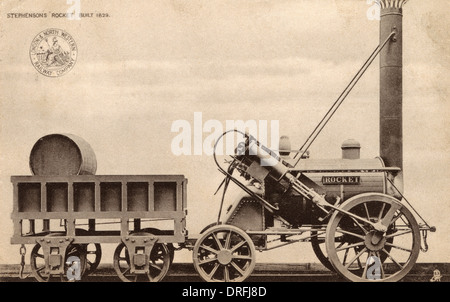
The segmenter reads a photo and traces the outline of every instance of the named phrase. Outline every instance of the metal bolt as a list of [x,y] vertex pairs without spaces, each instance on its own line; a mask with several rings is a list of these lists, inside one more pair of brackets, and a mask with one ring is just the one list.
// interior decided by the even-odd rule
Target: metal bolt
[[146,239],[144,239],[144,243],[145,243],[149,240]]
[[135,241],[135,239],[132,239],[131,242],[134,243]]
[[39,240],[42,242],[45,240],[42,238]]
[[130,239],[127,237],[124,239],[127,241]]
[[47,243],[50,243],[50,240],[46,240]]
[[59,243],[63,243],[63,240],[61,239],[60,238]]
[[69,241],[69,238],[67,237],[64,239],[67,241]]

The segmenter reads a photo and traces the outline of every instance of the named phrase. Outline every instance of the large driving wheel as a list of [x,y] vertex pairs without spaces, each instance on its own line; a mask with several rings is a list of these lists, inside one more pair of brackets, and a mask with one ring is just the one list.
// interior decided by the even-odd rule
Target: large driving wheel
[[243,231],[235,226],[227,225],[218,225],[212,227],[204,232],[202,236],[196,241],[193,252],[193,258],[194,266],[198,273],[205,281],[214,282],[237,282],[244,281],[252,272],[255,266],[255,247],[250,237]]
[[[326,249],[326,233],[322,230],[314,230],[314,228],[311,232],[311,245],[316,256],[323,266],[324,266],[332,272],[336,272],[328,257]],[[341,234],[337,234],[334,241],[338,243],[338,248],[345,248],[352,244],[352,241],[347,239],[349,238]],[[359,253],[361,246],[354,246],[346,250],[347,255],[352,248],[354,253]],[[357,266],[350,266],[349,269],[352,270],[357,270],[362,268],[362,263],[357,260]],[[388,258],[387,254],[383,253],[380,257],[380,261],[383,262]],[[394,237],[387,238],[387,242],[393,244]],[[391,245],[386,245],[385,249],[389,252],[391,249]]]
[[[168,272],[171,260],[170,252],[166,244],[160,243],[155,243],[149,255],[149,272],[145,274],[130,273],[131,266],[130,263],[130,254],[125,244],[122,241],[117,247],[114,254],[113,263],[115,271],[121,280],[125,282],[139,282],[137,281],[157,282],[163,279]],[[134,234],[135,236],[139,236],[139,234]]]
[[420,233],[418,225],[412,213],[395,198],[383,194],[369,193],[356,196],[346,201],[340,208],[346,211],[352,213],[365,220],[384,226],[385,231],[377,231],[373,225],[355,218],[347,214],[337,211],[333,214],[327,227],[326,240],[326,248],[329,260],[337,273],[351,281],[397,281],[403,278],[413,267],[418,257],[420,249]]

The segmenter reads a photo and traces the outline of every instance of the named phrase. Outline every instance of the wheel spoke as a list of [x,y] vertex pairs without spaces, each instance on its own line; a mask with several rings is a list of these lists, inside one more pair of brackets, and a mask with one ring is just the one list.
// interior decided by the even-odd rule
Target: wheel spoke
[[219,263],[215,263],[215,265],[211,272],[207,275],[209,279],[212,279],[219,266]]
[[369,253],[366,263],[364,267],[363,273],[361,277],[364,279],[367,279],[367,275],[368,263],[368,259],[371,257],[372,253],[370,250]]
[[349,264],[348,262],[346,266],[345,264],[345,268],[348,269],[350,265],[364,253],[368,250],[367,249],[365,246],[364,249],[363,249],[356,255],[355,256],[350,262],[349,260]]
[[241,276],[244,276],[245,272],[245,271],[242,270],[236,263],[232,261],[231,264]]
[[121,261],[127,261],[128,263],[128,258],[126,257],[119,257],[118,260]]
[[230,250],[232,253],[234,252],[245,244],[246,242],[247,241],[243,240],[237,244]]
[[345,263],[347,259],[348,253],[348,249],[346,250],[345,251],[343,262],[343,264],[345,267]]
[[223,248],[222,244],[218,238],[217,237],[216,233],[212,233],[212,235],[217,244],[219,250]]
[[385,236],[385,238],[390,238],[399,236],[404,235],[410,233],[412,233],[412,231],[413,230],[409,229],[408,230],[403,232],[390,234]]
[[368,232],[354,217],[349,216],[356,224],[360,229],[361,227],[361,229],[364,233],[365,234],[369,233]]
[[153,263],[150,263],[150,267],[154,268],[160,271],[162,271],[162,268],[157,265]]
[[396,261],[390,254],[390,253],[383,248],[382,250],[394,263],[402,269],[404,268],[401,264]]
[[340,242],[340,244],[335,248],[338,249],[340,248],[347,242],[344,241]]
[[338,232],[349,235],[360,238],[361,239],[365,240],[365,236],[351,232],[341,229],[337,230],[336,231]]
[[381,210],[378,216],[378,221],[380,221],[382,217],[382,215],[384,211],[386,204],[387,203],[383,203],[382,206]]
[[36,258],[44,258],[44,255],[42,254],[36,254]]
[[[337,252],[340,251],[348,249],[354,248],[358,246],[360,246],[364,244],[364,242],[358,242],[360,243],[351,244],[345,247],[339,247],[341,248],[337,247],[336,250]],[[342,246],[344,243],[341,244],[341,245]]]
[[232,231],[228,232],[225,243],[224,247],[225,249],[229,249],[230,248],[231,240],[231,232]]
[[230,280],[229,271],[228,266],[224,266],[224,278],[225,282],[229,282]]
[[[358,265],[361,270],[362,268],[362,264],[360,260],[360,258],[357,258]],[[357,247],[354,248],[355,254],[358,252],[356,248]]]
[[368,210],[367,203],[362,204],[364,205],[365,210],[367,217],[368,220],[370,220],[370,215]]
[[201,245],[200,248],[202,248],[213,253],[217,255],[219,252],[219,251],[214,249],[210,247],[205,245]]
[[412,252],[412,250],[392,244],[393,243],[386,242],[386,245],[391,247],[394,248],[407,252]]
[[201,265],[202,265],[216,261],[217,261],[217,258],[212,258],[210,259],[202,260],[198,262],[200,266]]
[[44,268],[45,270],[45,266],[42,266],[38,268],[37,267],[36,272],[39,272],[43,270]]
[[130,267],[129,267],[123,271],[122,274],[124,275],[128,272],[130,271]]

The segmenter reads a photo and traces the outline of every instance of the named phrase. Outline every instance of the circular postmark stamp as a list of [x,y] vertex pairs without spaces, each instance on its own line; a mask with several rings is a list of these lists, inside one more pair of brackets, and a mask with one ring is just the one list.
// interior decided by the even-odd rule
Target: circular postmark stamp
[[30,51],[30,58],[33,65],[38,72],[49,77],[59,77],[69,72],[74,66],[76,62],[78,50],[77,51],[77,46],[72,36],[64,30],[54,28],[50,28],[43,31],[36,35],[31,44]]

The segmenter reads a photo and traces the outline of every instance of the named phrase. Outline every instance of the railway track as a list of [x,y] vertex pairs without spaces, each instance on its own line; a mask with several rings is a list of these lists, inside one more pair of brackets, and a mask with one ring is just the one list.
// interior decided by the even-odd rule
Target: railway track
[[[282,264],[266,263],[256,264],[254,272],[245,282],[344,282],[345,280],[338,275],[329,271],[319,264],[313,263],[290,263]],[[410,273],[401,281],[406,282],[430,282],[434,275],[437,269],[440,274],[440,281],[447,282],[450,280],[450,263],[417,263]],[[202,280],[195,270],[193,264],[189,263],[174,263],[170,269],[163,282],[201,282]],[[101,264],[97,270],[90,275],[83,278],[82,282],[116,282],[120,281],[115,272],[111,264]],[[0,265],[0,282],[34,282],[35,280],[31,275],[22,280],[18,277],[19,269],[19,265]],[[30,268],[27,264],[24,273],[25,277],[30,274]]]

